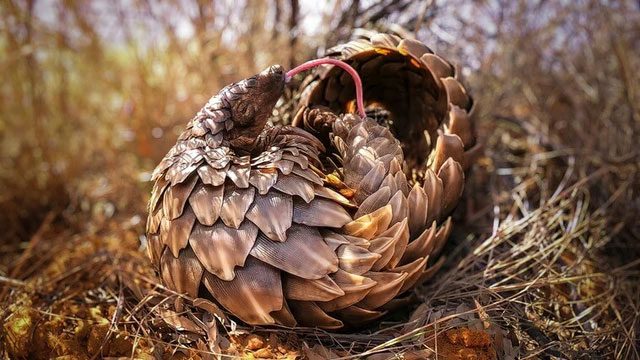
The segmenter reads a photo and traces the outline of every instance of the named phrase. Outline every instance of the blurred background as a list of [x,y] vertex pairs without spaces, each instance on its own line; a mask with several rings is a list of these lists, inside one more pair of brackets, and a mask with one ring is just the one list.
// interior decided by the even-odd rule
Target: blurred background
[[[637,164],[640,115],[639,81],[640,3],[636,1],[394,1],[233,0],[217,1],[166,1],[2,0],[0,23],[0,141],[0,225],[3,242],[28,240],[50,210],[117,212],[143,209],[144,200],[126,193],[126,187],[135,194],[149,188],[148,174],[170,147],[188,119],[221,87],[276,62],[288,67],[321,54],[326,47],[348,39],[357,27],[372,27],[415,34],[435,50],[456,61],[480,107],[481,135],[491,134],[497,120],[523,123],[546,144],[579,163],[575,170],[584,176],[605,164],[617,170],[604,176],[620,178],[602,191],[607,198],[615,192],[629,200],[634,189],[622,169]],[[93,209],[93,202],[113,194],[103,209]]]
[[172,145],[188,120],[220,88],[276,62],[288,67],[321,55],[326,48],[352,37],[357,27],[412,34],[455,63],[477,104],[478,131],[486,149],[466,190],[466,229],[477,236],[493,233],[496,218],[505,219],[539,208],[545,200],[575,184],[584,195],[582,205],[603,224],[596,229],[607,236],[606,263],[637,266],[640,243],[640,149],[640,1],[579,0],[573,1],[525,0],[462,1],[272,0],[177,0],[158,2],[146,0],[89,1],[79,0],[0,0],[0,275],[19,280],[28,279],[52,258],[45,250],[92,241],[94,253],[110,246],[137,250],[139,237],[144,231],[150,172]]

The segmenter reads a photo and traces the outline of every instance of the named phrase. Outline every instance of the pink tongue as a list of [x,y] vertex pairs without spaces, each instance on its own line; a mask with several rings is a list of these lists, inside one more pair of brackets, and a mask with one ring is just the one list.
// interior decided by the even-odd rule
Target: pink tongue
[[353,79],[355,85],[357,112],[363,118],[367,117],[364,110],[363,93],[362,82],[356,70],[346,63],[339,60],[328,58],[322,58],[320,59],[312,60],[304,63],[290,70],[286,74],[286,82],[289,82],[292,77],[299,73],[320,65],[327,64],[338,66],[347,72]]

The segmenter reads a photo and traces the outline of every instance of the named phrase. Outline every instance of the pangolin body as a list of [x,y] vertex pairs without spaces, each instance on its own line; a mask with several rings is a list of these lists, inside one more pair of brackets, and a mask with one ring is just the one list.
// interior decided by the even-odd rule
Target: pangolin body
[[[264,126],[283,90],[285,77],[281,67],[274,66],[253,77],[228,86],[210,100],[196,116],[155,171],[147,225],[149,255],[167,287],[191,297],[213,300],[246,323],[312,326],[330,329],[359,325],[375,319],[407,299],[401,296],[435,272],[441,262],[433,261],[447,239],[452,223],[446,216],[459,200],[464,184],[463,168],[474,140],[468,114],[471,102],[459,84],[451,91],[448,78],[453,68],[438,57],[434,63],[423,44],[386,35],[346,44],[334,55],[356,66],[369,89],[369,103],[389,112],[386,121],[377,121],[346,113],[355,90],[339,71],[328,68],[315,75],[293,126]],[[396,78],[412,88],[408,93],[416,98],[406,105],[396,104],[383,85],[374,83],[364,67],[371,59],[381,68],[388,59],[394,72],[385,79]],[[404,144],[416,143],[410,162],[405,161]],[[425,160],[432,144],[424,137],[424,130],[436,143],[427,166]],[[352,92],[343,96],[341,88],[348,88]],[[447,126],[438,131],[443,120]]]

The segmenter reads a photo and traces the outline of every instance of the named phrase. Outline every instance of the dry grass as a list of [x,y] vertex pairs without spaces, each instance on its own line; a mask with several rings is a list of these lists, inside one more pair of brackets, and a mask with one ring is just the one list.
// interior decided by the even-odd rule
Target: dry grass
[[[121,16],[101,16],[105,9],[87,2],[55,2],[50,9],[35,1],[1,2],[0,69],[6,74],[0,87],[0,189],[0,225],[0,352],[6,358],[46,358],[58,354],[93,359],[101,356],[210,358],[213,354],[321,359],[330,357],[419,358],[436,351],[444,358],[466,355],[482,358],[640,358],[638,343],[640,322],[640,155],[635,145],[640,136],[640,8],[636,2],[624,1],[606,5],[596,1],[566,2],[533,1],[466,4],[454,2],[384,1],[372,6],[338,2],[345,10],[341,18],[330,17],[332,7],[317,16],[328,31],[315,32],[301,24],[297,33],[288,31],[311,18],[304,6],[291,18],[291,1],[249,2],[242,26],[237,26],[237,9],[219,4],[215,10],[192,4],[151,7],[144,2],[111,5],[107,12]],[[478,106],[478,128],[486,150],[470,177],[463,204],[456,209],[457,225],[447,250],[446,264],[436,278],[416,291],[419,301],[410,313],[393,314],[375,327],[352,333],[330,333],[313,329],[246,328],[221,315],[224,325],[208,326],[208,337],[174,329],[205,324],[178,322],[165,311],[163,322],[158,311],[179,297],[157,283],[140,248],[149,185],[144,180],[192,113],[220,86],[273,62],[289,64],[315,55],[316,47],[343,39],[354,25],[398,29],[387,22],[398,23],[459,64]],[[190,37],[173,36],[181,18],[194,29]],[[186,299],[186,310],[199,315],[201,311]]]

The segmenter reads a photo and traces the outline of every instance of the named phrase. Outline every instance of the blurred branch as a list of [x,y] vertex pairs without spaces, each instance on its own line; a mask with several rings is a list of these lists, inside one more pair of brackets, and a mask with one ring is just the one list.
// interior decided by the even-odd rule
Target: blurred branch
[[295,67],[297,63],[296,56],[296,45],[298,40],[299,34],[298,24],[299,10],[299,0],[290,0],[290,14],[288,27],[289,29],[289,68]]

